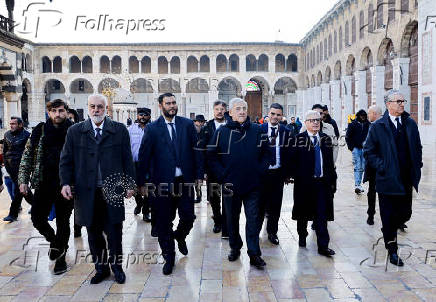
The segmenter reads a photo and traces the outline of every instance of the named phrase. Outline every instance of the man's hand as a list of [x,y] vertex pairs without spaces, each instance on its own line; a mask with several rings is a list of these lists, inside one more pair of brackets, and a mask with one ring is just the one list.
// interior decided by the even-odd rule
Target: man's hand
[[4,190],[4,186],[2,183],[0,186],[0,193]]
[[135,191],[136,190],[127,190],[126,194],[126,198],[129,199],[134,195]]
[[28,192],[29,189],[27,184],[22,184],[19,186],[19,190],[22,195],[27,196]]
[[71,189],[72,188],[68,185],[64,185],[62,188],[61,193],[64,198],[68,200],[71,200],[73,197]]

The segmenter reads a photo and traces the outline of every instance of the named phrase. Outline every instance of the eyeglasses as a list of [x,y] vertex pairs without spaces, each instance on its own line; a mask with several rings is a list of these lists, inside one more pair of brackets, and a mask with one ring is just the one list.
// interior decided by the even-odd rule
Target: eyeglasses
[[139,116],[149,116],[149,114],[147,113],[138,113]]
[[311,123],[315,124],[316,123],[320,123],[321,120],[319,119],[308,119],[305,121],[309,121]]
[[406,100],[398,100],[394,101],[388,101],[392,103],[397,103],[399,105],[404,104],[402,103],[407,104],[408,101]]
[[90,103],[89,108],[93,109],[97,108],[98,110],[102,110],[106,107],[103,105],[97,105],[97,106],[93,104],[91,104]]

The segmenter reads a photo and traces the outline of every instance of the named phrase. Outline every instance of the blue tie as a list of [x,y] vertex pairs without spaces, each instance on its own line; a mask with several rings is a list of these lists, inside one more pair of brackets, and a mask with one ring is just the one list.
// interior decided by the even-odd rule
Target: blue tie
[[321,177],[321,157],[320,152],[321,154],[320,145],[318,142],[317,136],[313,136],[314,140],[313,145],[314,143],[315,159],[315,177]]

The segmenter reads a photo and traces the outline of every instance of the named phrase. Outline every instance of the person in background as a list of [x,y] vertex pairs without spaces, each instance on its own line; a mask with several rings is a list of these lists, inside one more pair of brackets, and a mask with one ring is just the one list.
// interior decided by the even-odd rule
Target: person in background
[[335,132],[336,139],[338,139],[340,135],[338,127],[336,121],[331,117],[329,113],[328,107],[326,104],[323,109],[323,121],[324,123],[328,123],[332,125],[334,129],[334,134]]
[[[200,133],[202,129],[206,122],[204,115],[196,115],[194,120],[194,125],[196,129],[198,135],[199,141],[200,139]],[[195,195],[196,193],[195,203],[200,203],[202,198],[202,195],[201,186],[195,186]]]
[[363,144],[367,137],[370,124],[367,118],[367,113],[363,109],[356,112],[356,119],[348,126],[345,139],[349,150],[352,152],[352,160],[354,168],[355,193],[360,194],[364,192],[362,185],[361,187],[362,182],[363,174],[365,166],[365,160],[363,156]]
[[[368,208],[367,212],[368,216],[367,220],[367,224],[372,225],[374,224],[374,216],[376,212],[375,210],[376,198],[376,171],[369,166],[368,162],[365,162],[365,169],[363,182],[368,181],[368,191],[367,195],[368,201]],[[382,117],[382,109],[376,105],[372,105],[368,110],[368,119],[371,124],[369,130],[371,127],[376,121]]]
[[296,124],[296,119],[295,117],[291,117],[290,119],[290,123],[287,126],[287,127],[290,131],[290,135],[291,137],[295,136],[299,133],[299,129],[300,129],[297,123]]

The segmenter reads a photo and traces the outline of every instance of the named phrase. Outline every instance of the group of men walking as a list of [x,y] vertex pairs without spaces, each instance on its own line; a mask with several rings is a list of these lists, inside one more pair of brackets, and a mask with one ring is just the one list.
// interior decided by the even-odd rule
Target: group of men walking
[[[124,203],[113,203],[105,192],[106,180],[116,175],[134,179],[137,191],[131,186],[126,188],[122,197],[136,197],[135,216],[142,212],[143,220],[152,224],[151,235],[157,237],[164,258],[163,275],[171,274],[175,265],[176,245],[181,254],[188,255],[187,238],[196,218],[194,212],[195,192],[206,178],[208,200],[211,205],[214,223],[213,232],[229,239],[230,252],[227,260],[236,261],[239,257],[243,242],[239,230],[240,213],[243,205],[246,219],[245,234],[250,264],[261,270],[266,264],[261,255],[259,237],[265,217],[268,239],[272,244],[279,245],[278,228],[285,184],[294,183],[294,205],[291,218],[297,221],[298,245],[305,248],[308,221],[312,221],[317,238],[318,254],[330,257],[336,253],[329,247],[328,221],[335,219],[333,203],[337,178],[335,165],[338,134],[323,106],[315,106],[305,114],[303,129],[299,132],[280,124],[283,117],[283,107],[277,103],[270,105],[267,124],[259,125],[251,122],[247,114],[247,104],[243,99],[235,98],[228,103],[217,101],[213,104],[213,119],[197,128],[191,120],[178,116],[177,98],[169,92],[158,97],[161,115],[156,121],[150,122],[151,111],[146,108],[139,108],[136,122],[128,128],[107,116],[107,98],[99,93],[88,97],[88,120],[74,124],[68,119],[68,106],[63,100],[54,100],[47,103],[48,120],[37,125],[31,134],[14,130],[4,137],[22,144],[19,164],[14,166],[14,157],[8,162],[10,174],[16,185],[16,199],[12,203],[8,221],[16,220],[23,195],[32,205],[31,217],[34,225],[50,244],[49,258],[55,261],[54,273],[59,274],[68,270],[65,259],[70,231],[69,220],[74,207],[75,223],[87,228],[89,245],[96,271],[90,282],[96,284],[107,278],[112,270],[117,283],[125,283],[126,277],[121,265],[123,260],[122,231],[125,214]],[[411,215],[412,187],[418,188],[422,163],[422,151],[416,124],[404,111],[404,98],[399,92],[390,91],[385,100],[387,110],[382,118],[375,122],[379,109],[372,107],[369,111],[372,124],[361,118],[348,129],[347,142],[354,155],[356,191],[360,186],[363,170],[370,184],[369,196],[368,223],[373,222],[375,211],[375,190],[379,193],[380,210],[385,242],[393,264],[403,265],[397,254],[396,231]],[[46,221],[53,204],[56,212],[56,232]],[[172,225],[177,213],[180,220],[175,230]],[[6,149],[7,154],[15,154],[14,150]],[[28,184],[35,190],[33,197]],[[359,133],[356,139],[351,133]]]

